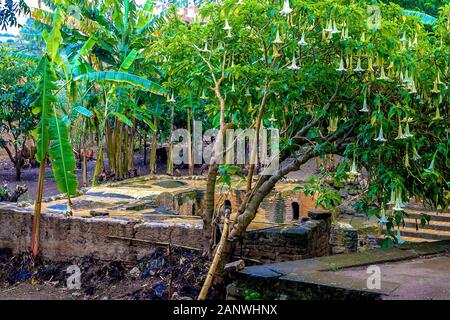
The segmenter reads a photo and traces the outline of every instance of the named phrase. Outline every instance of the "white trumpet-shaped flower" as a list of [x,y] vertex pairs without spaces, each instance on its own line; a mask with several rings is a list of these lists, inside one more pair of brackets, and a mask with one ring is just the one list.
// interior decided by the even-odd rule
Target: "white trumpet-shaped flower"
[[171,98],[167,101],[170,102],[175,103],[176,101],[173,90],[172,93]]
[[390,205],[394,205],[395,203],[396,197],[394,189],[392,189],[391,192],[390,197],[390,201],[386,204]]
[[405,133],[404,131],[403,137],[406,139],[414,136],[410,132],[409,120],[410,119],[406,120]]
[[372,57],[369,57],[368,64],[368,69],[366,69],[370,72],[374,72],[373,65],[373,61]]
[[364,72],[364,70],[361,66],[361,58],[359,57],[357,61],[357,65],[355,69],[353,70],[356,72]]
[[201,50],[204,52],[210,52],[210,50],[208,48],[208,42],[205,42],[205,46],[204,49]]
[[340,63],[339,68],[338,68],[335,70],[341,72],[343,71],[347,71],[347,70],[344,65],[344,60],[342,56],[340,59]]
[[228,19],[225,19],[225,25],[223,29],[224,30],[231,30],[232,28],[229,24],[229,23]]
[[283,5],[283,9],[280,11],[280,15],[289,15],[293,11],[290,6],[289,0],[285,0]]
[[409,89],[409,93],[411,94],[415,94],[417,93],[417,89],[415,85],[415,83],[413,79],[411,79],[411,81],[408,87]]
[[293,58],[291,64],[288,68],[290,70],[295,70],[293,71],[300,69],[297,65],[296,63],[296,59],[295,52],[293,54]]
[[365,42],[365,32],[362,32],[360,40],[361,42]]
[[407,144],[406,151],[404,161],[404,166],[407,168],[411,167],[410,166],[409,157],[408,146]]
[[434,171],[435,161],[435,159],[434,156],[428,168],[424,170],[426,171],[424,172],[428,172],[429,173]]
[[396,194],[396,198],[394,208],[393,206],[392,210],[397,211],[403,211],[404,205],[402,201],[401,190],[400,188]]
[[405,136],[404,136],[401,123],[399,122],[398,134],[396,138],[394,139],[396,140],[400,140],[405,138]]
[[276,122],[277,120],[274,115],[275,114],[272,114],[271,118],[268,119],[269,122],[272,123]]
[[307,46],[308,44],[305,40],[305,36],[303,32],[300,40],[298,43],[299,46]]
[[351,169],[349,173],[349,176],[354,177],[360,176],[360,173],[358,172],[355,160],[354,158],[353,161]]
[[333,30],[333,27],[332,20],[330,19],[327,24],[327,27],[323,30],[326,32],[330,32],[330,34]]
[[250,92],[249,88],[246,89],[245,97],[252,97],[251,93]]
[[205,89],[202,90],[202,96],[201,94],[200,99],[205,100],[207,99],[206,92],[205,94]]
[[380,210],[380,214],[379,223],[384,225],[388,223],[388,218],[387,220],[385,209],[383,204]]
[[402,36],[400,40],[402,42],[406,42],[407,40],[406,35],[406,31],[405,31]]
[[373,140],[375,141],[380,142],[384,142],[388,141],[384,138],[383,132],[383,129],[381,125],[380,128],[379,132],[378,137]]
[[403,78],[404,83],[408,84],[409,82],[410,84],[411,80],[408,73],[408,69],[406,69],[405,72],[405,74]]
[[406,241],[401,238],[401,233],[399,229],[397,232],[396,238],[397,242],[397,244],[401,244],[400,245],[406,242]]
[[335,21],[333,21],[333,28],[331,32],[333,34],[338,34],[342,32],[338,29]]
[[277,29],[276,37],[274,41],[272,42],[275,44],[282,44],[283,42],[280,37],[279,29],[278,31]]
[[440,78],[440,74],[438,70],[437,75],[435,82],[439,85],[443,84],[443,83]]
[[361,112],[367,113],[371,110],[368,109],[367,98],[365,93],[364,98],[363,105],[362,109],[358,110]]
[[444,118],[440,115],[440,111],[438,105],[436,105],[436,109],[434,118],[432,120],[434,121],[441,120]]
[[413,42],[412,43],[413,46],[417,46],[418,44],[418,36],[416,31]]
[[432,91],[431,89],[431,93],[435,93],[436,94],[441,92],[438,87],[438,83],[435,81],[434,80],[434,85]]
[[388,79],[385,74],[385,70],[383,65],[382,64],[380,72],[380,76],[376,79],[379,80],[388,80]]

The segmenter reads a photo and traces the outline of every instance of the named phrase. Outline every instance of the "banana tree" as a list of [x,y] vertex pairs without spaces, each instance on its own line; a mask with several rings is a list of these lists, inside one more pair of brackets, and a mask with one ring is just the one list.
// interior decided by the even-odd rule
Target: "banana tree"
[[59,190],[67,195],[67,214],[72,215],[72,209],[71,196],[76,195],[78,184],[77,178],[74,173],[75,167],[75,160],[69,136],[67,121],[61,115],[61,110],[59,107],[56,94],[61,88],[57,83],[58,79],[54,67],[60,62],[59,45],[62,39],[60,31],[64,17],[64,13],[60,10],[56,10],[53,16],[52,28],[50,32],[44,31],[43,36],[46,43],[46,52],[39,62],[36,72],[39,76],[40,80],[36,90],[38,97],[33,103],[33,112],[39,116],[40,122],[35,130],[35,134],[37,138],[37,151],[36,158],[40,165],[37,191],[35,203],[35,208],[33,220],[31,249],[33,257],[37,256],[39,252],[40,222],[42,197],[43,196],[44,180],[47,158],[49,158],[51,163],[55,179]]
[[[109,160],[110,170],[119,179],[128,177],[129,168],[132,163],[130,156],[135,134],[133,115],[139,112],[141,105],[133,103],[124,103],[135,101],[138,96],[144,92],[160,95],[164,94],[163,88],[153,81],[160,76],[155,68],[151,66],[151,57],[147,56],[144,49],[149,46],[161,20],[151,14],[151,0],[142,8],[138,9],[133,1],[96,1],[95,6],[85,5],[79,1],[46,1],[50,8],[59,8],[67,14],[64,37],[66,47],[74,52],[72,67],[73,73],[71,79],[74,83],[85,82],[91,84],[91,91],[99,93],[101,104],[94,107],[99,111],[95,113],[96,121],[98,152],[98,160],[94,171],[93,184],[97,183],[98,177],[103,170],[103,162],[104,140],[105,136],[110,147],[106,150]],[[32,15],[42,21],[47,19],[49,13],[42,10],[38,10]],[[119,144],[116,148],[110,142],[113,136],[120,139]]]

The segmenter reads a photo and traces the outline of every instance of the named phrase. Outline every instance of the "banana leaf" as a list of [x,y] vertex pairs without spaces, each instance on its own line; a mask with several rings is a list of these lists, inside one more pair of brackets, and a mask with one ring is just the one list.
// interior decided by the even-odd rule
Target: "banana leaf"
[[412,15],[420,18],[424,24],[434,24],[437,20],[438,19],[427,14],[420,12],[408,10],[403,10],[403,14],[408,15]]
[[156,83],[149,80],[132,74],[121,72],[93,72],[85,74],[79,76],[74,79],[75,81],[84,80],[92,81],[105,82],[125,83],[142,90],[150,92],[157,95],[164,95],[165,91],[163,87]]

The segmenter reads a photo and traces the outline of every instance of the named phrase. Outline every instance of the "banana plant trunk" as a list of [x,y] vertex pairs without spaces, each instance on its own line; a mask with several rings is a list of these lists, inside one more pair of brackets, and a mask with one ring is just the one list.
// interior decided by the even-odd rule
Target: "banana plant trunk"
[[107,149],[108,163],[109,171],[111,174],[115,172],[115,167],[114,148],[114,141],[112,135],[112,133],[109,120],[106,120],[105,127],[107,143]]
[[40,228],[41,212],[43,192],[45,174],[46,162],[46,156],[43,161],[41,161],[40,165],[38,181],[35,204],[33,219],[32,227],[31,244],[31,250],[33,258],[37,257],[39,253]]
[[124,124],[122,129],[123,131],[123,144],[124,142],[123,149],[123,155],[122,159],[123,165],[123,177],[124,179],[128,178],[129,174],[129,169],[128,165],[129,161],[128,155],[129,157],[129,127]]
[[97,147],[98,151],[97,154],[97,158],[95,167],[93,175],[92,184],[94,186],[98,185],[98,179],[100,175],[103,171],[104,170],[103,155],[103,136],[99,131],[98,125],[96,129]]
[[151,146],[150,155],[150,174],[156,174],[156,152],[158,140],[158,120],[156,116],[154,119],[154,123],[155,131],[153,134]]

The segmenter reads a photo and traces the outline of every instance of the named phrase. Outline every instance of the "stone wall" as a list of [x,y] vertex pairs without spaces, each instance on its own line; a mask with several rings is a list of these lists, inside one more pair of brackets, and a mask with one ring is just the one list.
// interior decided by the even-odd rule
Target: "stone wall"
[[[187,247],[202,249],[207,246],[203,237],[202,221],[195,222],[169,222],[162,221],[144,222],[137,220],[122,218],[96,217],[89,218],[77,217],[67,217],[62,214],[43,213],[41,221],[41,232],[40,251],[43,258],[56,261],[62,261],[77,257],[90,256],[104,260],[134,261],[152,253],[159,243],[170,243]],[[236,255],[264,262],[271,262],[301,259],[326,255],[330,252],[329,242],[330,230],[330,213],[312,213],[309,221],[302,221],[297,225],[286,227],[279,227],[247,232],[246,238],[236,248]],[[30,209],[20,208],[12,204],[0,204],[0,248],[10,248],[14,254],[28,252],[31,240],[32,218],[32,213]]]
[[329,243],[331,220],[331,214],[324,212],[310,212],[310,220],[301,222],[296,226],[277,227],[247,232],[246,237],[238,247],[236,253],[242,257],[256,260],[263,262],[272,262],[296,260],[322,256],[330,254],[330,247]]
[[[141,258],[152,253],[158,245],[152,242],[170,242],[176,245],[180,245],[203,249],[202,224],[194,224],[156,222],[150,222],[142,223],[138,221],[107,218],[89,218],[73,217],[69,218],[60,214],[47,214],[43,213],[41,223],[41,232],[40,251],[43,258],[58,261],[62,261],[75,257],[92,256],[99,259],[106,260],[131,261]],[[32,215],[31,211],[19,208],[13,205],[0,206],[0,248],[11,248],[14,254],[28,252],[31,240]],[[128,240],[134,238],[139,240]],[[149,242],[137,241],[144,240]]]
[[333,224],[331,228],[330,243],[332,254],[336,254],[356,252],[358,248],[358,232],[350,224],[346,223],[336,222],[338,223]]
[[[260,215],[263,214],[262,219],[274,223],[289,223],[297,221],[294,217],[293,203],[298,204],[299,210],[299,220],[308,217],[308,212],[316,210],[315,205],[315,197],[306,195],[302,192],[282,191],[273,191],[263,200],[260,206]],[[242,190],[232,190],[228,193],[224,193],[216,192],[215,197],[215,206],[219,208],[223,209],[223,205],[226,200],[231,201],[232,211],[234,212],[238,209],[245,197],[245,192]],[[201,204],[202,199],[200,199]]]

